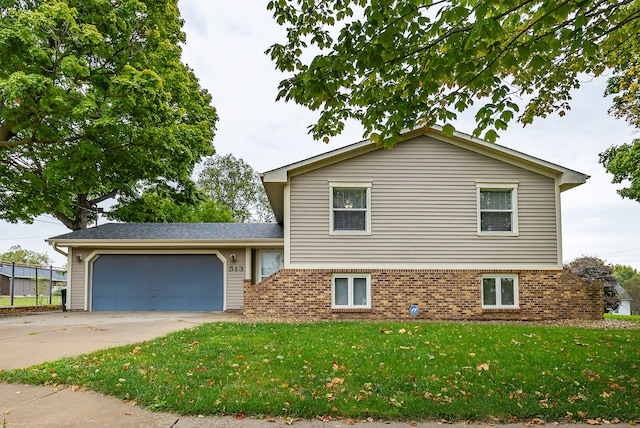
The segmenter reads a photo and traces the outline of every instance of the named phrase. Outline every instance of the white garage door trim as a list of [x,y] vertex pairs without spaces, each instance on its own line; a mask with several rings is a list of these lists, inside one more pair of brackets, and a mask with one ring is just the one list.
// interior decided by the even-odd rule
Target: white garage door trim
[[92,275],[92,262],[101,255],[115,254],[130,255],[150,255],[173,254],[177,255],[194,254],[212,254],[217,256],[223,264],[223,311],[227,311],[227,259],[217,250],[191,250],[187,249],[181,250],[170,249],[164,250],[149,250],[141,249],[137,250],[125,249],[110,249],[106,250],[95,250],[88,255],[84,260],[85,266],[85,294],[84,311],[92,311],[92,299],[91,293],[92,285],[91,281]]

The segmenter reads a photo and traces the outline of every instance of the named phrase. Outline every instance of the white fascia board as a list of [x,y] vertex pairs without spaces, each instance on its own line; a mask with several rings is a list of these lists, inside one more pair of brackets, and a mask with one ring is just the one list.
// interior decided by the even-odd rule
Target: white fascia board
[[262,173],[261,175],[263,182],[273,182],[286,183],[292,172],[295,171],[294,175],[310,169],[314,169],[322,166],[332,164],[360,154],[360,149],[369,148],[364,152],[381,148],[368,140],[362,140],[362,141],[352,144],[318,155],[272,170]]
[[454,137],[449,137],[439,132],[434,132],[432,137],[481,154],[492,157],[498,160],[553,178],[559,178],[559,182],[561,191],[567,190],[578,185],[585,183],[589,176],[548,161],[543,160],[509,148],[501,145],[491,143],[472,137],[463,137],[459,136],[454,133]]
[[[583,184],[589,176],[553,163],[526,154],[495,143],[489,143],[483,140],[457,131],[451,136],[444,134],[440,126],[433,126],[429,128],[422,127],[403,131],[403,141],[421,135],[430,136],[485,155],[493,155],[500,160],[529,169],[534,169],[541,173],[546,171],[546,175],[564,176],[561,185],[576,185]],[[296,174],[340,161],[363,153],[383,147],[368,140],[362,141],[266,172],[262,174],[263,182],[275,182],[286,183],[292,172]]]
[[216,241],[194,240],[91,240],[69,240],[53,241],[47,240],[47,242],[55,242],[57,245],[65,247],[80,247],[103,248],[124,247],[164,248],[168,247],[175,248],[213,248],[261,247],[278,246],[284,246],[284,238],[276,239],[253,240],[233,241]]

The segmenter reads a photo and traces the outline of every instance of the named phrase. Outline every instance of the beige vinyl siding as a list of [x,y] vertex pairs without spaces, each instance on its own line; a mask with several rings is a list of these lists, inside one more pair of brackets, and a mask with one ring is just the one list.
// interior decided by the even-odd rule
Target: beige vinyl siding
[[[235,249],[225,249],[219,250],[222,256],[226,258],[227,262],[225,266],[226,271],[225,276],[226,281],[225,288],[226,310],[240,310],[243,306],[243,296],[244,284],[243,282],[246,276],[246,253],[245,248],[239,248]],[[235,254],[236,258],[235,262],[231,261],[231,254]],[[232,269],[230,272],[230,267],[236,267],[236,266],[242,269]]]
[[[87,257],[95,250],[91,248],[70,248],[69,255],[67,299],[67,310],[85,310],[85,298],[86,286],[85,282],[87,277],[86,273],[87,265]],[[82,259],[80,262],[76,256],[80,255]]]
[[[391,150],[381,149],[292,177],[290,183],[291,212],[290,223],[291,266],[333,266],[337,264],[370,265],[435,265],[558,264],[555,179],[428,137],[420,137],[400,144]],[[371,236],[329,236],[329,181],[371,182]],[[477,182],[498,182],[517,183],[519,237],[477,236]]]

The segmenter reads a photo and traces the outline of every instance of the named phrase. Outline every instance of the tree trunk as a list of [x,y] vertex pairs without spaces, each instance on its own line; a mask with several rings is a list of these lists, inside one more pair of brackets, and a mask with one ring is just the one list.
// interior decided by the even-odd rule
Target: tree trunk
[[87,199],[87,195],[78,195],[77,201],[74,207],[74,211],[75,217],[70,217],[61,212],[55,212],[55,217],[68,228],[73,231],[87,228],[88,220],[88,214],[91,208]]

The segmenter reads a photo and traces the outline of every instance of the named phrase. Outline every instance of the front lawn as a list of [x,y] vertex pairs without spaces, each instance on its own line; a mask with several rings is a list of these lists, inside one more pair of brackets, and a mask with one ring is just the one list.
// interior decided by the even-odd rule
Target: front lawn
[[610,319],[624,321],[639,323],[640,323],[640,316],[636,315],[626,315],[608,314],[604,314],[604,318],[606,319]]
[[504,324],[335,322],[302,324],[254,324],[232,323],[208,324],[168,335],[149,342],[115,348],[0,374],[1,381],[73,385],[116,396],[155,410],[189,414],[273,415],[308,418],[324,415],[342,418],[488,420],[512,421],[538,418],[548,421],[632,421],[640,419],[640,335],[638,330],[578,328]]

